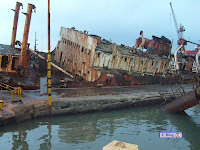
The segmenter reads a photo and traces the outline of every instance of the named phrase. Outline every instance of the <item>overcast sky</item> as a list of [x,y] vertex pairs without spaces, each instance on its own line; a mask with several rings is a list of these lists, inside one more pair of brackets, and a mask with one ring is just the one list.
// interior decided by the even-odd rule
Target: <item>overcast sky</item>
[[[60,38],[59,33],[61,26],[68,28],[73,26],[78,30],[85,30],[89,31],[89,34],[96,34],[110,41],[110,39],[118,44],[124,44],[132,47],[139,36],[139,32],[143,30],[145,38],[151,39],[153,34],[154,35],[159,37],[163,35],[171,40],[173,39],[173,51],[177,46],[177,36],[169,3],[172,2],[178,24],[183,24],[186,30],[184,33],[184,38],[199,43],[200,38],[199,33],[200,23],[199,19],[200,13],[199,8],[200,4],[200,0],[125,0],[51,0],[51,51],[55,48],[57,42]],[[24,9],[19,12],[26,12],[28,3],[33,3],[36,7],[36,13],[33,13],[30,27],[29,38],[30,47],[33,48],[34,44],[35,32],[37,32],[38,46],[38,51],[47,51],[47,0],[17,0],[24,4]],[[15,8],[16,0],[1,0],[0,19],[1,19],[0,26],[0,44],[10,44],[11,38],[14,15],[14,12],[10,10]],[[17,40],[22,41],[25,21],[25,15],[20,13],[17,34]],[[195,45],[189,45],[189,49],[194,49]]]

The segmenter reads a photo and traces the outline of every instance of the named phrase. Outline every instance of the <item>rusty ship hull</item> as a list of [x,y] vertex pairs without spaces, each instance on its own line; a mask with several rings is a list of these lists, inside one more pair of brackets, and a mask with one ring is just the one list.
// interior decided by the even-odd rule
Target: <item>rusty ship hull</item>
[[[183,81],[186,82],[180,75],[177,75],[170,71],[170,66],[171,58],[168,57],[171,51],[171,41],[163,36],[160,38],[152,35],[153,39],[147,39],[143,37],[143,32],[140,33],[141,37],[137,39],[134,47],[125,46],[124,44],[118,45],[110,41],[103,39],[99,36],[90,34],[86,31],[83,32],[78,30],[61,27],[60,34],[60,39],[56,47],[52,53],[52,65],[58,70],[64,73],[61,74],[53,72],[52,73],[52,86],[57,87],[84,87],[107,86],[124,86],[150,84],[172,84],[179,83]],[[20,41],[16,41],[16,36],[19,13],[22,3],[16,2],[15,14],[11,41],[11,45],[0,44],[0,78],[1,82],[9,83],[10,85],[23,87],[23,89],[35,89],[39,87],[39,80],[40,76],[46,76],[47,73],[46,58],[33,51],[29,48],[28,39],[32,10],[36,8],[33,4],[28,4],[24,29],[23,39],[22,44]],[[191,70],[192,61],[184,64],[189,64],[183,66],[189,70]],[[32,54],[36,55],[36,57],[40,58],[44,61],[36,61]],[[141,49],[146,49],[146,52],[145,52]],[[72,78],[66,78],[66,76],[70,77]],[[16,47],[17,44],[19,48]]]
[[[169,64],[171,59],[167,57],[171,50],[171,46],[169,42],[165,43],[148,40],[144,43],[150,43],[148,48],[146,52],[126,46],[122,45],[118,45],[104,39],[96,35],[90,35],[86,32],[82,32],[77,30],[61,27],[60,35],[60,39],[54,51],[54,62],[77,78],[79,81],[67,81],[64,83],[65,87],[84,87],[107,86],[123,86],[151,84],[174,84],[179,83],[183,81],[181,77],[173,74],[169,74]],[[141,42],[137,39],[137,43],[138,47]],[[154,48],[152,43],[157,43],[153,45],[159,48]],[[159,39],[156,37],[157,41]]]

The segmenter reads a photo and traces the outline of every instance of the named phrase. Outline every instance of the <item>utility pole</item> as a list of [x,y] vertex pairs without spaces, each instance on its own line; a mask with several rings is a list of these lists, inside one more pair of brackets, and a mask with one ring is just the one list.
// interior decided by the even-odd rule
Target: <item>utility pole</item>
[[47,78],[48,92],[48,101],[50,107],[52,103],[51,100],[51,61],[50,46],[50,0],[48,0],[48,58],[47,73]]

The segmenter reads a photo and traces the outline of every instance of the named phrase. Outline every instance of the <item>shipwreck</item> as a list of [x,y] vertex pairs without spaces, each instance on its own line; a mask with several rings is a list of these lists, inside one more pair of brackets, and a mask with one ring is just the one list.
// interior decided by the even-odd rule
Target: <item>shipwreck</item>
[[[143,32],[140,33],[141,37],[137,39],[134,47],[125,46],[124,44],[118,45],[107,40],[103,39],[99,36],[90,34],[86,31],[83,32],[78,30],[61,27],[60,34],[60,39],[54,51],[55,55],[54,60],[60,67],[65,68],[69,72],[80,79],[84,80],[89,86],[95,86],[99,85],[106,86],[136,85],[143,84],[169,84],[178,83],[180,76],[170,73],[169,67],[171,59],[169,56],[171,52],[171,41],[163,36],[161,38],[154,36],[152,40],[143,38]],[[146,51],[141,50],[146,48]]]

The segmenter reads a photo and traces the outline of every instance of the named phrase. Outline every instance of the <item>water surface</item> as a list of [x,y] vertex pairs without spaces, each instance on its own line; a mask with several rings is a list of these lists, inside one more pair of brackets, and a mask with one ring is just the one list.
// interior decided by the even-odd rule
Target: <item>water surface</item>
[[[200,107],[199,105],[187,110],[185,114],[178,115],[165,113],[160,111],[160,106],[141,107],[114,111],[91,113],[47,118],[43,118],[18,124],[0,128],[0,150],[14,149],[12,150],[19,149],[44,150],[48,149],[57,150],[65,149],[74,150],[100,150],[111,141],[116,140],[135,144],[139,145],[139,150],[175,150],[179,149],[184,150],[200,150]],[[159,132],[165,132],[163,131],[172,132],[183,132],[183,139],[159,139]]]

